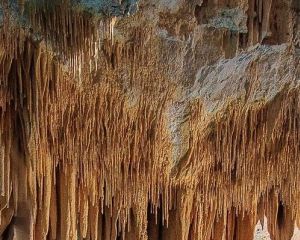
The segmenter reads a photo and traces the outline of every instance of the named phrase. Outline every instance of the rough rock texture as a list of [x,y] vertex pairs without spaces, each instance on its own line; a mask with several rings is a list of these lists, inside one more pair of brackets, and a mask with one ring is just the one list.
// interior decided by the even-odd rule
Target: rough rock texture
[[300,0],[127,0],[122,1],[86,0],[1,0],[0,17],[0,233],[0,239],[34,240],[47,239],[91,239],[108,240],[113,239],[214,240],[251,240],[258,237],[256,229],[258,221],[267,229],[272,240],[289,240],[293,237],[295,226],[300,226],[300,158]]

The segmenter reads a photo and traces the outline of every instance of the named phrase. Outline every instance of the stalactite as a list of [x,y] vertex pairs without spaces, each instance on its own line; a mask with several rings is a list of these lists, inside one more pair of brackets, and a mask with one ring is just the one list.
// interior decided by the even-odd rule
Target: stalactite
[[272,44],[279,44],[290,41],[289,39],[292,34],[293,19],[293,15],[290,9],[291,0],[286,2],[278,0],[269,0],[265,1],[259,0],[249,0],[248,3],[248,47],[257,43]]

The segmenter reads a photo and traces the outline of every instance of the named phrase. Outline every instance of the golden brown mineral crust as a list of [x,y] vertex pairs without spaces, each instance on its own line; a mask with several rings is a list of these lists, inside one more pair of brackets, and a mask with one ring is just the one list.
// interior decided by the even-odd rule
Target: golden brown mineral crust
[[287,240],[292,238],[295,224],[300,227],[299,177],[300,125],[300,97],[299,3],[295,0],[205,0],[201,1],[173,0],[129,1],[82,0],[76,2],[67,0],[45,1],[17,1],[1,0],[0,17],[0,239],[32,240],[49,239],[87,239],[112,240],[116,239],[213,240],[252,240],[257,221],[265,222],[272,239]]

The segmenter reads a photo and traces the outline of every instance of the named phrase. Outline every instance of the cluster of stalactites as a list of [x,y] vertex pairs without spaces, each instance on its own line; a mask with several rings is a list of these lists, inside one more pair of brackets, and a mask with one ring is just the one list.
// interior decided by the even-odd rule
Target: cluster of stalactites
[[0,46],[6,50],[6,54],[16,57],[18,52],[18,48],[22,47],[22,43],[26,38],[30,38],[36,44],[43,42],[46,46],[47,51],[55,55],[73,76],[73,78],[81,82],[88,80],[92,81],[92,77],[98,71],[99,55],[103,50],[102,48],[103,42],[108,42],[110,46],[114,45],[113,33],[116,17],[96,17],[89,13],[76,8],[67,0],[47,1],[49,0],[37,1],[18,1],[19,8],[12,7],[12,3],[7,0],[2,0],[0,7],[3,11],[3,22],[0,31],[2,32]]
[[[22,236],[28,239],[76,239],[88,236],[92,239],[114,239],[119,235],[123,235],[130,230],[131,234],[144,238],[147,224],[146,215],[149,203],[154,214],[158,208],[164,209],[162,219],[167,220],[170,199],[169,172],[170,145],[165,125],[164,110],[170,95],[169,91],[152,94],[150,90],[139,96],[135,103],[128,102],[122,89],[115,83],[108,79],[89,87],[82,88],[73,80],[72,75],[65,71],[60,61],[50,53],[44,41],[36,42],[19,34],[20,47],[15,48],[12,54],[4,53],[0,55],[1,77],[1,114],[2,157],[0,167],[5,174],[1,176],[1,192],[4,197],[1,201],[0,234],[6,237],[13,235],[17,238]],[[150,84],[150,75],[148,85],[145,78],[145,88]]]
[[[253,239],[253,231],[256,224],[259,219],[263,220],[265,214],[268,219],[268,228],[273,239],[291,239],[294,231],[295,222],[299,222],[299,193],[297,183],[299,179],[299,171],[300,109],[299,88],[287,90],[285,88],[269,103],[261,102],[255,104],[236,102],[229,104],[225,110],[219,113],[212,119],[207,120],[203,115],[203,110],[199,102],[194,103],[190,106],[192,112],[189,127],[191,132],[188,152],[181,160],[177,177],[183,187],[196,181],[194,190],[190,195],[182,194],[181,198],[193,203],[184,219],[190,222],[195,239],[222,239],[221,235],[227,239]],[[228,217],[232,218],[232,214],[237,217],[229,221]],[[228,236],[234,234],[235,238]],[[206,230],[209,225],[211,230]],[[217,234],[217,237],[210,234]],[[184,208],[184,204],[180,207]]]
[[220,10],[237,9],[242,10],[246,20],[245,23],[242,18],[238,19],[237,13],[231,17],[237,19],[238,26],[241,27],[238,31],[228,24],[223,20],[226,27],[222,29],[223,33],[223,41],[226,58],[231,58],[241,49],[245,49],[257,44],[272,45],[276,45],[286,43],[294,43],[295,45],[299,44],[299,5],[297,0],[289,0],[285,1],[279,0],[249,0],[245,1],[233,0],[222,0],[214,1],[204,0],[200,5],[196,5],[194,12],[195,17],[198,24],[203,24],[212,23],[216,16]]
[[[34,40],[26,32],[6,22],[1,30],[0,55],[0,106],[1,110],[0,127],[0,236],[7,237],[12,235],[28,239],[115,239],[120,236],[126,239],[224,239],[252,240],[254,226],[265,214],[268,218],[268,228],[274,239],[288,239],[291,235],[293,223],[299,218],[299,191],[296,184],[299,180],[299,126],[300,122],[299,90],[282,91],[272,102],[246,103],[233,102],[224,110],[208,121],[200,102],[188,104],[188,151],[173,167],[172,148],[165,114],[172,100],[173,86],[153,70],[160,69],[155,60],[148,60],[152,48],[143,48],[144,32],[139,29],[134,29],[134,41],[125,46],[113,39],[113,19],[102,21],[103,27],[99,29],[89,22],[91,18],[68,9],[54,7],[51,11],[39,9],[32,12],[30,23],[46,38],[41,41]],[[94,68],[90,61],[93,57],[107,76],[83,87],[73,80],[79,68],[86,74],[91,74],[86,69]],[[129,85],[120,79],[121,67],[129,65]],[[50,51],[56,51],[67,63],[55,55]],[[128,93],[128,88],[136,90]]]

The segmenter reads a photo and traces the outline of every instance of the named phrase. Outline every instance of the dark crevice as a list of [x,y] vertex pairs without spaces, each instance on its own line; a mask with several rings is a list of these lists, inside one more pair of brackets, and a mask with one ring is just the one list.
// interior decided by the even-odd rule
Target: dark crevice
[[194,15],[198,24],[207,24],[208,22],[207,12],[208,4],[208,0],[204,0],[202,4],[203,5],[198,5],[198,4],[196,5],[194,11]]
[[[55,172],[56,178],[56,185],[55,189],[56,193],[56,196],[60,196],[60,186],[61,188],[60,179],[60,168],[58,167]],[[57,204],[57,219],[61,219],[61,209],[60,205],[61,205],[60,201],[60,197],[58,197],[56,198]],[[58,237],[60,234],[60,230],[61,232],[60,226],[59,222],[58,224],[57,222],[57,227]]]
[[149,202],[148,206],[147,215],[147,231],[148,239],[155,239],[162,240],[163,238],[163,228],[164,228],[162,220],[162,210],[161,208],[157,208],[156,210],[157,212],[155,216],[155,214],[151,209],[151,205]]
[[2,237],[3,240],[9,239],[13,236],[10,235],[12,235],[11,233],[11,229],[14,223],[14,218],[12,218],[11,222],[9,224],[6,228],[2,235],[0,237]]
[[277,216],[277,225],[279,229],[283,228],[285,220],[285,209],[283,204],[282,201],[279,201],[278,211]]
[[289,6],[285,3],[281,1],[277,0],[273,1],[272,2],[270,14],[269,19],[270,31],[270,35],[266,36],[263,40],[263,44],[275,45],[284,43],[288,41],[290,33],[289,24],[289,18],[290,10]]
[[101,225],[100,223],[99,228],[101,228],[101,239],[105,239],[105,232],[106,226],[105,215],[103,211],[103,214],[100,214],[101,221]]

